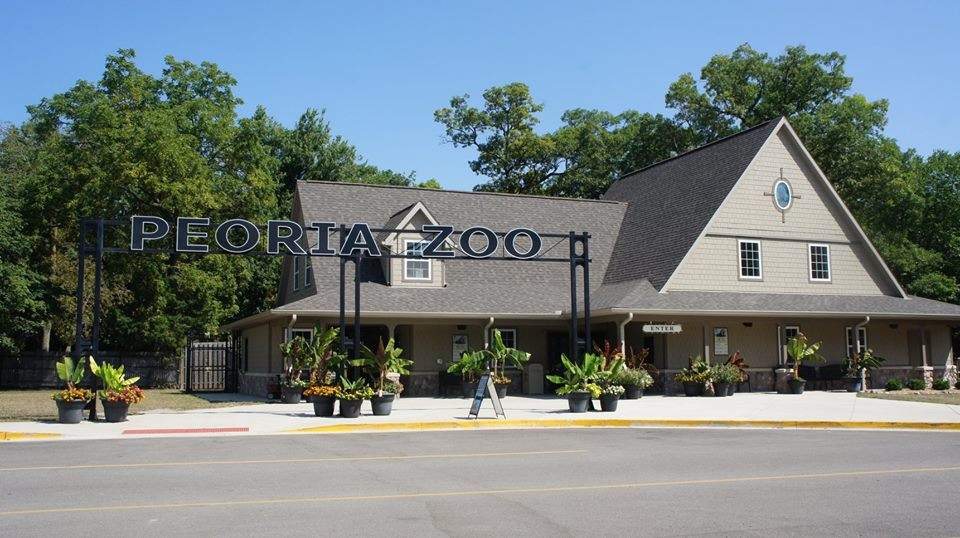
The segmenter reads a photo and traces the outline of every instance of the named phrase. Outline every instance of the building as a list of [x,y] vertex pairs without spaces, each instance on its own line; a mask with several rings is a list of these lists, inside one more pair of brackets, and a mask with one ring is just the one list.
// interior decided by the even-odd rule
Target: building
[[[828,364],[837,364],[856,349],[856,340],[887,360],[883,369],[873,374],[873,387],[891,378],[955,376],[951,327],[960,321],[959,306],[907,295],[785,119],[776,119],[629,174],[614,183],[600,201],[335,183],[302,182],[297,185],[293,219],[303,224],[312,222],[367,223],[373,227],[409,229],[409,233],[382,233],[375,239],[392,252],[414,253],[423,246],[420,225],[443,223],[461,230],[478,223],[499,231],[523,226],[546,233],[590,232],[591,327],[595,339],[649,350],[667,391],[673,390],[671,375],[698,354],[720,362],[738,350],[750,366],[750,390],[771,390],[775,368],[785,362],[783,344],[799,330],[821,345]],[[559,356],[568,349],[569,266],[555,263],[387,258],[366,260],[361,268],[362,338],[367,343],[392,336],[415,363],[407,387],[409,394],[437,394],[441,371],[466,348],[482,348],[491,328],[500,328],[509,344],[531,353],[533,362],[547,372],[559,369]],[[282,367],[278,344],[291,334],[309,333],[316,323],[336,325],[339,319],[339,260],[335,257],[285,257],[278,307],[226,325],[241,340],[240,383],[243,392],[264,393]],[[524,391],[538,391],[543,381],[526,376]],[[644,332],[649,324],[669,325],[668,332]],[[352,285],[347,286],[347,304],[352,306]]]

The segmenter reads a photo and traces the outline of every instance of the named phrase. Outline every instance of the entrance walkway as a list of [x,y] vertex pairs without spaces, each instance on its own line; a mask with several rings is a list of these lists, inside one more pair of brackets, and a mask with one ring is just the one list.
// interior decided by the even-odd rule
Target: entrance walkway
[[[960,429],[960,406],[860,398],[850,392],[808,392],[802,395],[780,395],[769,393],[739,393],[727,398],[646,396],[639,400],[621,401],[617,413],[568,413],[566,400],[553,397],[531,397],[509,396],[503,401],[508,423],[515,427],[610,426],[644,426],[643,421],[652,421],[649,426],[739,426],[730,421],[765,421],[742,426],[798,427],[797,421],[825,423],[806,427],[885,427],[939,429]],[[0,422],[0,432],[49,433],[60,439],[163,437],[178,435],[225,435],[270,434],[318,429],[330,431],[345,431],[364,424],[376,429],[454,429],[472,426],[475,422],[466,418],[471,401],[466,399],[400,398],[390,416],[372,416],[368,402],[364,403],[362,417],[355,419],[314,417],[311,403],[287,404],[272,403],[181,412],[150,412],[130,416],[129,422],[114,424],[85,421],[74,426],[47,422]],[[483,426],[493,426],[496,420],[490,401],[485,401],[480,414]],[[683,421],[713,421],[713,424]],[[8,435],[10,439],[29,437]],[[575,419],[581,423],[565,423]]]

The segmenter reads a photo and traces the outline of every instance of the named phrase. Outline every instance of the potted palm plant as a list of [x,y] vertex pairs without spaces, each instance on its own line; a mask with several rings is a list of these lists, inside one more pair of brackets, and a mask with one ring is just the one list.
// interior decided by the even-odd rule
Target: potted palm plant
[[790,389],[792,394],[803,394],[806,381],[800,375],[800,369],[803,362],[823,362],[824,360],[819,351],[821,346],[821,342],[809,344],[806,337],[803,333],[799,333],[796,337],[790,339],[787,343],[787,353],[794,360],[792,376],[789,382]]
[[75,363],[71,357],[65,356],[62,361],[56,363],[56,371],[59,379],[65,383],[66,388],[51,395],[56,404],[58,411],[58,422],[68,424],[77,424],[83,420],[83,410],[94,396],[90,390],[76,387],[83,379],[85,372],[83,358]]
[[597,355],[586,354],[582,365],[577,364],[568,359],[565,354],[560,356],[564,369],[564,376],[552,375],[546,376],[548,380],[559,386],[556,391],[559,396],[567,396],[570,413],[583,413],[587,411],[588,405],[592,398],[601,397],[602,389],[595,381],[601,364],[601,359]]
[[405,375],[409,374],[409,366],[413,364],[413,361],[402,358],[403,349],[395,346],[395,341],[391,337],[385,346],[381,338],[375,352],[363,345],[361,351],[361,358],[356,361],[354,365],[366,368],[376,377],[374,389],[374,393],[370,398],[374,415],[389,415],[392,410],[392,406],[396,396],[397,384],[388,380],[388,373]]
[[493,340],[489,349],[481,351],[485,358],[489,360],[491,368],[491,375],[499,398],[504,398],[507,392],[507,388],[512,381],[505,374],[505,368],[508,363],[518,368],[522,368],[529,360],[530,354],[516,349],[507,347],[504,343],[500,331],[495,329],[493,332]]
[[280,385],[282,403],[289,404],[299,403],[304,389],[308,387],[309,383],[301,378],[301,372],[311,364],[311,343],[302,337],[298,336],[280,344],[280,349],[283,360],[283,372]]
[[873,369],[878,368],[885,362],[884,358],[874,355],[871,349],[865,349],[860,353],[856,353],[851,357],[843,359],[842,364],[846,372],[845,380],[847,385],[846,388],[847,392],[859,392],[865,388],[867,372]]
[[458,360],[450,364],[447,370],[448,373],[453,373],[461,375],[461,384],[462,396],[465,398],[472,398],[476,389],[477,377],[486,369],[485,365],[486,361],[484,354],[480,351],[469,351],[462,354]]
[[341,377],[339,386],[337,390],[337,395],[340,405],[340,416],[346,418],[359,418],[362,402],[373,395],[373,390],[367,384],[365,379],[361,378],[352,381],[345,377]]
[[141,378],[137,377],[127,378],[124,372],[124,365],[114,366],[107,362],[99,365],[91,355],[89,359],[91,372],[102,381],[103,388],[98,394],[104,409],[104,417],[107,422],[126,422],[130,404],[141,403],[145,397],[142,390],[134,384]]
[[333,345],[339,334],[339,329],[334,327],[321,332],[319,324],[315,330],[316,336],[306,349],[307,365],[310,370],[310,380],[308,388],[303,391],[303,396],[313,403],[315,416],[333,417],[336,398],[336,387],[333,383],[334,373],[343,363],[346,359],[342,353],[335,353]]

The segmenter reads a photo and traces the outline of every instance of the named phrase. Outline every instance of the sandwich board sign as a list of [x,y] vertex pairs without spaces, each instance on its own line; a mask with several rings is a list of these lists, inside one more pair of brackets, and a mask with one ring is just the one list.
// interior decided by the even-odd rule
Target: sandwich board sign
[[493,404],[497,419],[501,417],[506,418],[502,406],[502,404],[497,394],[491,375],[488,372],[483,374],[478,382],[477,389],[475,393],[472,405],[468,416],[472,418],[478,418],[480,409],[486,393],[488,394]]

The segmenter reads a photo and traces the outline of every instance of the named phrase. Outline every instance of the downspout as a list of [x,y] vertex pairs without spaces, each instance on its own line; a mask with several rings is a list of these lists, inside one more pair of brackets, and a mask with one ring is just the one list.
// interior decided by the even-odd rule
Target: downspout
[[618,337],[620,341],[620,345],[621,355],[625,357],[626,355],[625,328],[627,324],[631,322],[634,316],[631,311],[622,322],[618,322]]
[[484,349],[488,349],[489,345],[490,331],[495,322],[495,318],[491,316],[488,320],[483,329]]
[[[866,326],[871,320],[870,316],[865,316],[864,320],[856,325],[853,330],[853,335],[855,346],[855,353],[859,356],[861,356],[861,348],[859,336],[859,329]],[[861,368],[860,371],[860,391],[865,391],[866,387],[865,369]]]

